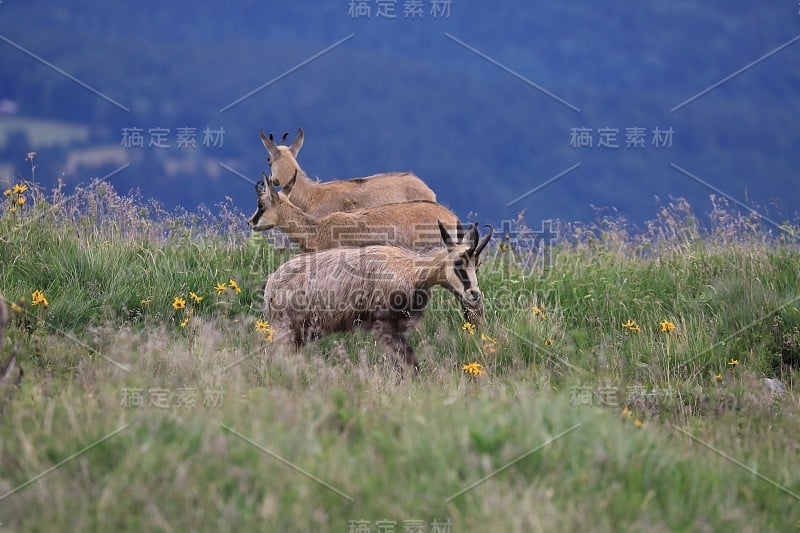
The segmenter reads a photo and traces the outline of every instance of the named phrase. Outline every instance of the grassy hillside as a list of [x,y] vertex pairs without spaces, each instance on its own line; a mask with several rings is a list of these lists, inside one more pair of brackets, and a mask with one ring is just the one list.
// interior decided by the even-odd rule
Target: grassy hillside
[[[0,389],[0,526],[4,531],[75,530],[352,530],[382,526],[432,531],[450,521],[453,531],[694,530],[795,530],[800,520],[800,404],[796,390],[800,360],[800,252],[792,238],[780,238],[715,202],[711,229],[700,228],[685,202],[671,203],[637,236],[609,218],[590,226],[563,226],[546,253],[532,257],[515,240],[496,239],[478,276],[487,300],[487,323],[474,329],[463,323],[451,296],[438,289],[421,326],[411,337],[423,367],[419,377],[402,379],[363,334],[329,338],[297,354],[275,351],[259,313],[262,278],[294,252],[244,230],[245,215],[223,204],[212,212],[167,214],[152,202],[118,195],[108,184],[95,184],[69,197],[33,188],[4,195],[0,216],[0,291],[18,309],[2,353],[15,353],[24,373],[21,384]],[[787,387],[784,395],[769,392],[763,378],[777,378]],[[480,376],[463,371],[469,363],[480,363]]]

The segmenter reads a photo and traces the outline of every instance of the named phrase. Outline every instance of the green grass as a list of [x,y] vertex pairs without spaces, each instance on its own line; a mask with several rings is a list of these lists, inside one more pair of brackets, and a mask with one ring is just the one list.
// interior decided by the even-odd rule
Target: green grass
[[[20,386],[0,389],[0,530],[346,530],[357,521],[394,521],[398,532],[411,520],[451,522],[454,530],[575,531],[797,530],[800,519],[800,404],[796,390],[800,360],[800,252],[795,243],[770,236],[746,219],[730,214],[706,232],[699,227],[683,205],[669,206],[642,235],[633,235],[614,221],[602,220],[592,227],[564,227],[549,264],[530,269],[509,246],[491,248],[478,278],[487,299],[487,322],[470,336],[450,295],[437,289],[423,323],[410,337],[423,367],[419,377],[401,379],[365,334],[334,335],[296,354],[277,351],[256,328],[263,278],[293,254],[243,230],[244,216],[223,205],[215,213],[166,215],[154,204],[118,195],[107,185],[93,185],[72,198],[30,190],[25,206],[13,213],[0,206],[0,292],[12,303],[24,298],[29,317],[18,315],[8,333],[2,353],[14,352],[25,374]],[[122,430],[12,494],[2,496],[112,432]],[[763,377],[780,378],[788,394],[774,397],[764,387]],[[216,295],[213,285],[234,279],[243,290]],[[478,361],[486,371],[476,379],[463,373],[461,365]],[[190,322],[180,327],[188,311],[172,309],[174,297],[189,299]],[[49,307],[30,305],[34,290],[44,291]],[[641,326],[637,333],[621,326],[629,319]],[[660,331],[664,319],[677,325],[671,333]],[[533,304],[544,310],[545,319],[533,312]],[[189,290],[204,297],[191,303]]]

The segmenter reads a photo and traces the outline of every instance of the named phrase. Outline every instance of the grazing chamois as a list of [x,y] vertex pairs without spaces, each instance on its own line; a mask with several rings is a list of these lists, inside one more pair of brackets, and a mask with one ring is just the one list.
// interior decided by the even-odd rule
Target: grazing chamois
[[299,255],[286,262],[268,277],[264,285],[265,313],[273,328],[276,342],[297,347],[333,333],[350,331],[359,328],[369,331],[384,349],[399,362],[400,358],[418,371],[418,362],[405,337],[408,331],[418,323],[428,303],[434,286],[441,286],[456,296],[467,309],[482,309],[483,296],[478,285],[476,274],[480,254],[492,236],[492,229],[479,240],[477,225],[473,223],[455,242],[441,222],[439,228],[444,247],[423,253],[399,247],[377,246],[339,248]]
[[[286,184],[297,171],[297,182],[290,195],[292,202],[305,212],[318,217],[335,212],[352,210],[384,204],[419,200],[436,201],[436,195],[420,178],[410,172],[399,172],[379,174],[367,177],[326,182],[312,181],[300,167],[296,159],[298,153],[303,144],[304,134],[302,128],[298,128],[298,135],[289,146],[276,144],[271,134],[267,136],[262,128],[260,132],[263,145],[267,149],[272,178],[275,185]],[[284,143],[288,133],[281,138]]]
[[317,251],[346,246],[390,245],[412,248],[441,247],[442,243],[437,225],[440,221],[449,231],[457,227],[458,219],[451,211],[438,203],[427,201],[417,201],[387,204],[345,212],[335,212],[322,217],[316,217],[304,212],[290,200],[289,196],[296,182],[298,169],[293,177],[279,193],[266,173],[262,173],[264,179],[256,185],[259,206],[248,223],[255,231],[263,231],[276,227],[281,230],[304,251]]

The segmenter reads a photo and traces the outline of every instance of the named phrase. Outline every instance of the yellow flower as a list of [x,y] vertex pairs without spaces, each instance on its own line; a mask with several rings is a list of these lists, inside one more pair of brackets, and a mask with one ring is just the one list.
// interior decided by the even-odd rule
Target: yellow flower
[[536,305],[533,305],[532,308],[534,316],[537,316],[543,314],[543,309]]
[[627,322],[622,324],[622,327],[627,328],[629,328],[636,327],[636,323],[633,321],[629,319]]
[[218,295],[221,294],[226,291],[227,287],[226,287],[225,283],[218,283],[214,286],[215,290]]
[[142,299],[140,303],[140,304],[144,306],[148,305],[152,303],[152,298],[147,298],[149,299]]
[[198,303],[204,299],[204,297],[203,296],[199,296],[195,293],[190,291],[189,294],[190,298],[195,302]]
[[478,376],[483,375],[484,371],[480,363],[475,362],[465,365],[461,368],[467,373],[473,376]]
[[[24,310],[21,305],[15,302],[11,302],[11,308],[13,312],[19,314],[24,312]],[[24,298],[22,301],[24,302]]]
[[632,416],[633,412],[629,408],[625,407],[622,411],[622,416],[628,418],[629,418]]
[[470,335],[474,335],[475,333],[475,326],[471,323],[469,322],[465,322],[462,326],[462,330],[467,331]]
[[13,213],[16,212],[16,207],[11,207],[9,210],[9,212]]
[[666,332],[668,333],[673,331],[675,327],[675,323],[665,320],[664,320],[660,323],[662,332]]
[[26,198],[23,196],[22,196],[17,199],[17,204],[20,205],[24,205],[26,201]]
[[191,317],[187,316],[181,321],[180,326],[181,328],[185,328],[188,323],[189,323]]
[[28,186],[24,184],[15,184],[13,188],[13,192],[17,194],[21,194],[25,193],[28,189]]
[[12,194],[12,190],[11,189],[8,189],[4,190],[4,195],[6,196],[10,196]]
[[637,332],[637,334],[640,330],[640,327],[637,325],[629,328],[630,331]]
[[481,333],[481,341],[492,343],[496,342],[496,339],[484,334],[485,333]]
[[723,378],[721,373],[718,373],[715,377],[716,380],[718,381],[722,381]]
[[42,304],[46,309],[49,305],[49,304],[45,296],[41,290],[37,290],[32,292],[32,305],[35,306]]
[[739,365],[739,361],[740,360],[731,358],[731,359],[727,364],[733,368],[734,367],[738,365]]
[[180,297],[175,297],[172,304],[172,307],[176,310],[184,309],[186,306],[186,300]]
[[232,279],[230,279],[228,283],[231,289],[232,289],[238,294],[242,292],[236,281]]
[[636,419],[633,424],[635,427],[640,428],[640,429],[645,427],[645,423],[638,419]]
[[547,346],[551,346],[553,343],[554,345],[554,340],[550,338],[546,338],[544,343],[546,347]]
[[270,326],[268,322],[263,320],[257,320],[255,327],[256,331],[264,333],[268,332],[270,330]]

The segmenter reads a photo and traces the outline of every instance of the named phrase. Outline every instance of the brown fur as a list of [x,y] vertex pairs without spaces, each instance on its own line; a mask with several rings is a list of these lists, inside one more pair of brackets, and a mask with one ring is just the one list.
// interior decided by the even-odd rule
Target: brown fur
[[[446,247],[422,253],[392,246],[369,246],[361,248],[339,248],[299,255],[286,262],[267,278],[264,286],[265,312],[275,331],[275,341],[282,344],[294,343],[297,347],[333,333],[350,331],[359,328],[369,331],[387,352],[418,369],[418,361],[404,336],[418,323],[428,303],[433,286],[442,286],[456,296],[465,306],[476,308],[482,305],[482,295],[477,283],[476,270],[480,252],[491,237],[491,231],[479,241],[477,227],[473,224],[463,241],[453,243],[443,226],[439,228]],[[469,283],[468,289],[456,273],[454,266],[457,261],[461,262]]]
[[261,140],[269,154],[268,159],[274,184],[279,185],[287,183],[297,171],[297,182],[290,195],[292,202],[305,212],[319,218],[334,212],[348,211],[385,204],[419,200],[436,201],[436,195],[419,177],[410,172],[397,172],[378,174],[363,178],[325,182],[317,182],[310,179],[297,163],[296,156],[302,146],[304,137],[302,129],[298,129],[298,136],[290,146],[278,145],[261,129]]
[[283,193],[275,190],[269,179],[265,176],[267,187],[258,193],[258,208],[250,220],[250,227],[260,232],[277,226],[305,251],[316,251],[345,246],[390,245],[412,248],[441,247],[442,243],[437,223],[441,221],[448,230],[454,231],[459,219],[449,210],[436,202],[418,201],[387,204],[345,212],[336,212],[319,218],[305,213]]

